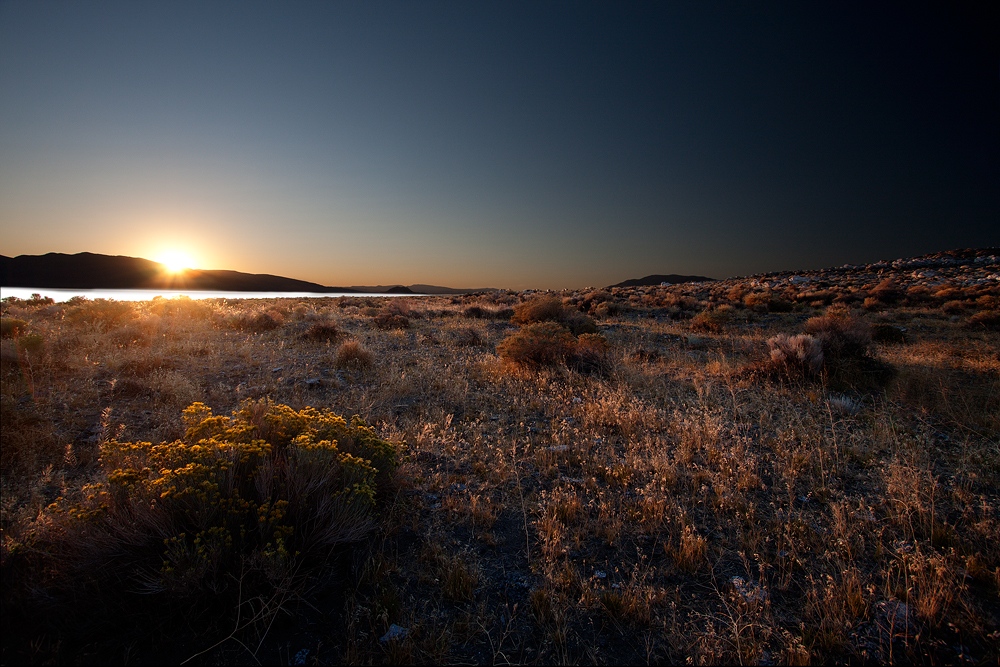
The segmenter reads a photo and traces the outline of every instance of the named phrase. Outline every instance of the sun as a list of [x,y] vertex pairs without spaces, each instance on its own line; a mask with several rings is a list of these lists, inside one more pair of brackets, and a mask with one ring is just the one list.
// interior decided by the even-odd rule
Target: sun
[[160,264],[164,265],[168,272],[174,274],[180,273],[186,270],[194,267],[194,261],[190,254],[179,250],[168,250],[160,253],[157,260]]

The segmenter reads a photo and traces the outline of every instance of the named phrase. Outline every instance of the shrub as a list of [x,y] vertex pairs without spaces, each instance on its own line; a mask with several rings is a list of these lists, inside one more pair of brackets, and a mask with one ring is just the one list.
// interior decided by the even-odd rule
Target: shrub
[[821,372],[824,361],[823,347],[821,341],[808,334],[789,336],[785,334],[779,334],[767,340],[772,367],[790,378],[815,376]]
[[651,363],[659,361],[661,358],[660,352],[654,349],[651,350],[642,348],[637,350],[629,355],[629,359],[633,362],[638,363]]
[[405,329],[410,327],[410,320],[405,316],[395,313],[389,312],[388,309],[384,309],[375,316],[373,322],[376,327],[384,330],[393,329]]
[[12,318],[4,317],[0,319],[0,338],[15,338],[23,334],[27,327],[27,322],[23,320]]
[[22,299],[12,296],[3,298],[2,303],[23,308],[35,308],[43,306],[51,305],[55,303],[54,299],[50,297],[43,297],[38,293],[32,293],[29,299]]
[[592,318],[578,310],[573,309],[565,311],[561,324],[568,328],[573,335],[596,334],[598,329],[596,323]]
[[523,365],[533,367],[562,364],[575,349],[575,341],[571,333],[564,327],[554,322],[541,322],[526,325],[500,343],[497,349],[499,356],[506,360]]
[[514,313],[513,309],[507,308],[499,308],[493,309],[478,305],[472,305],[463,310],[463,316],[472,319],[494,319],[501,320],[510,319]]
[[514,312],[511,321],[517,324],[526,324],[549,321],[558,322],[562,320],[565,311],[561,301],[555,297],[538,297],[521,303],[514,307]]
[[364,370],[370,368],[373,363],[373,358],[371,353],[357,340],[348,340],[341,344],[337,351],[334,363],[337,368],[347,370]]
[[771,312],[782,313],[791,312],[794,308],[793,302],[787,299],[781,298],[772,298],[768,304],[768,310]]
[[481,306],[477,305],[467,307],[463,311],[463,316],[467,318],[484,319],[489,317],[488,311]]
[[583,294],[579,301],[578,305],[581,310],[592,312],[595,306],[603,302],[612,301],[614,297],[612,293],[606,290],[595,290]]
[[695,331],[710,332],[719,332],[731,320],[733,309],[728,304],[717,308],[709,308],[699,313],[692,318],[690,322],[690,328]]
[[422,316],[420,312],[412,309],[407,301],[399,299],[393,299],[386,304],[379,312],[375,314],[374,323],[378,328],[385,329],[404,329],[410,327],[410,319],[418,319]]
[[586,373],[606,371],[610,365],[608,355],[609,345],[605,338],[599,334],[588,333],[580,335],[576,341],[572,352],[569,358],[570,364],[575,370]]
[[[320,565],[331,547],[360,540],[375,526],[378,496],[388,487],[398,461],[397,447],[379,438],[358,416],[349,423],[331,412],[308,407],[301,410],[267,402],[247,402],[230,417],[214,416],[206,405],[196,402],[182,412],[186,430],[183,439],[161,443],[108,441],[101,446],[100,464],[104,481],[84,487],[81,499],[59,499],[47,509],[47,521],[61,529],[47,535],[59,546],[51,552],[63,554],[62,572],[71,578],[82,574],[103,580],[102,592],[112,598],[126,589],[163,593],[181,598],[247,595],[253,587],[272,595],[275,587],[287,585],[293,573],[310,561]],[[234,592],[232,582],[240,580],[240,592]]]
[[941,309],[944,313],[951,315],[955,315],[963,313],[966,310],[967,306],[966,302],[956,299],[954,300],[949,300],[942,304]]
[[836,295],[834,291],[829,289],[813,290],[800,292],[794,297],[797,302],[806,302],[814,305],[818,304],[823,306],[827,305],[834,299]]
[[1000,330],[1000,311],[994,310],[985,310],[972,315],[967,321],[967,326],[973,328],[983,328],[991,330]]
[[885,324],[877,324],[872,327],[872,337],[873,341],[881,343],[898,344],[906,343],[906,335],[904,330],[896,326]]
[[209,318],[215,315],[217,311],[213,304],[207,301],[181,295],[173,298],[154,298],[148,304],[149,313],[163,317],[181,317],[193,319]]
[[857,358],[867,355],[871,347],[872,337],[870,326],[863,320],[853,317],[846,307],[830,307],[824,316],[813,317],[805,322],[805,331],[821,341],[824,353],[828,359],[845,358]]
[[805,324],[805,329],[822,343],[826,379],[830,387],[839,390],[876,390],[885,387],[894,374],[894,368],[872,356],[872,331],[867,322],[851,315],[845,306],[832,306],[827,311],[826,315],[809,319]]
[[313,322],[303,333],[301,337],[306,340],[319,342],[328,341],[334,341],[340,338],[343,334],[335,323],[330,321]]
[[122,324],[135,318],[137,312],[133,304],[129,302],[104,299],[96,299],[92,301],[82,300],[68,310],[66,317],[71,323],[83,323],[94,324],[100,329],[106,331],[111,328]]
[[270,310],[253,313],[242,313],[236,316],[231,322],[232,326],[237,329],[257,333],[261,333],[279,328],[283,325],[284,319],[282,315],[276,311]]
[[40,354],[44,347],[44,338],[38,334],[26,334],[17,339],[17,345],[18,349],[34,357]]
[[383,330],[394,329],[402,329],[409,328],[411,318],[418,318],[420,314],[410,309],[406,302],[399,300],[393,300],[379,310],[373,313],[374,318],[373,322],[375,326]]
[[[47,420],[34,402],[27,403],[21,402],[17,393],[5,391],[0,393],[0,423],[2,427],[2,445],[0,449],[0,467],[3,471],[5,485],[13,480],[32,478],[34,474],[47,466],[58,465],[65,455],[65,442],[59,439],[51,421]],[[19,369],[17,353],[3,345],[3,363],[5,371],[17,373]],[[8,493],[8,486],[3,493]]]
[[1000,295],[985,294],[976,298],[976,306],[981,309],[990,310],[995,310],[1000,309]]
[[748,294],[743,298],[743,304],[748,308],[758,312],[790,312],[793,308],[793,303],[786,299],[779,297],[768,291]]
[[747,307],[759,312],[766,311],[771,300],[771,294],[768,292],[757,292],[748,294],[743,299],[743,304]]
[[455,330],[455,340],[458,345],[467,347],[480,346],[484,345],[486,341],[483,335],[478,331],[470,327],[463,327]]
[[900,289],[899,290],[891,279],[885,279],[869,292],[870,296],[885,304],[894,305],[905,295]]
[[158,316],[151,317],[132,321],[110,331],[108,335],[108,339],[121,347],[129,347],[133,346],[146,347],[151,345],[156,336]]
[[613,317],[622,313],[624,310],[623,305],[616,301],[610,300],[608,301],[603,301],[593,308],[594,315],[600,318],[606,318]]
[[554,297],[540,297],[518,304],[514,309],[511,321],[517,324],[528,324],[542,322],[555,322],[561,324],[574,335],[597,332],[597,326],[592,318],[575,308],[566,308],[560,300]]

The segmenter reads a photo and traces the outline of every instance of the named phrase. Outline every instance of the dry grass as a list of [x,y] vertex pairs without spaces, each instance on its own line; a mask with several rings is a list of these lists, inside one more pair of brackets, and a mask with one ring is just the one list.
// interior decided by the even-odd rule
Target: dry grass
[[[944,274],[944,284],[924,288],[902,272],[880,277],[820,277],[802,285],[756,280],[570,293],[538,300],[514,293],[393,300],[369,298],[300,300],[4,303],[2,398],[4,661],[130,660],[181,660],[207,650],[197,660],[239,664],[251,661],[339,663],[400,662],[770,663],[927,662],[996,664],[1000,622],[1000,337],[988,326],[998,289]],[[59,525],[50,506],[58,498],[80,498],[103,479],[101,449],[108,441],[172,441],[185,435],[178,411],[197,399],[226,415],[248,398],[364,416],[380,435],[406,450],[374,536],[356,552],[331,554],[330,567],[288,576],[271,594],[236,595],[225,614],[209,605],[197,613],[242,619],[229,627],[152,629],[148,605],[176,605],[163,593],[140,596],[124,586],[120,599],[88,597],[95,583],[83,576],[72,607],[46,587],[49,576],[30,547]],[[57,621],[82,613],[116,629],[85,634]],[[599,335],[568,327],[586,311],[600,316]],[[218,579],[240,590],[241,572],[222,569]],[[379,641],[393,624],[408,629],[404,637]],[[770,363],[799,372],[760,373]],[[873,382],[873,367],[893,370]]]

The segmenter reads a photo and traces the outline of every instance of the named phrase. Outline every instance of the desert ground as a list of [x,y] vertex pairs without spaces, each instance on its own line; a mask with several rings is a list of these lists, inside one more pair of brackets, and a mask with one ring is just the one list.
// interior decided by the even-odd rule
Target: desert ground
[[819,271],[788,272],[702,283],[556,292],[497,292],[442,297],[112,301],[2,300],[2,654],[4,664],[339,664],[343,663],[826,664],[861,663],[998,664],[1000,634],[1000,251],[988,248]]

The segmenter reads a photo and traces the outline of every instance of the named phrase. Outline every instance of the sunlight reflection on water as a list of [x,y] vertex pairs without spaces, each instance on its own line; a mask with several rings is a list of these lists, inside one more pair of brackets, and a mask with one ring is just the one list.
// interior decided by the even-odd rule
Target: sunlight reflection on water
[[119,301],[141,301],[150,300],[155,297],[172,298],[183,296],[193,299],[247,299],[373,297],[422,296],[414,294],[400,294],[356,292],[347,293],[337,292],[326,293],[304,292],[251,292],[229,291],[178,290],[106,289],[82,290],[77,289],[43,288],[0,287],[0,298],[14,297],[28,300],[32,294],[39,294],[43,297],[49,297],[58,302],[63,302],[78,296],[90,299],[111,299]]

